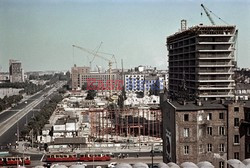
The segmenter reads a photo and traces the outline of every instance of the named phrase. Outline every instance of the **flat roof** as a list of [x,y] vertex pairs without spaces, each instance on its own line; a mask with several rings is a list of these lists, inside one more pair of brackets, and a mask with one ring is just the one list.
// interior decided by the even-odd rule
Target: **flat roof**
[[[227,35],[220,32],[221,30],[233,33],[232,31],[234,31],[236,27],[235,25],[205,25],[199,24],[201,25],[196,25],[187,29],[186,30],[177,32],[167,37],[167,41],[169,42],[175,39],[176,38],[181,37],[185,37],[185,36],[193,34],[193,35],[198,34],[207,34],[211,35],[216,34]],[[207,33],[205,32],[208,31],[209,30],[209,31],[209,33]],[[212,31],[210,30],[214,30]]]
[[217,101],[207,101],[201,102],[201,105],[200,106],[196,103],[194,101],[190,102],[186,102],[185,105],[180,103],[181,102],[176,101],[172,101],[168,103],[172,104],[176,109],[176,110],[181,111],[189,111],[206,110],[226,110],[227,108],[222,104]]

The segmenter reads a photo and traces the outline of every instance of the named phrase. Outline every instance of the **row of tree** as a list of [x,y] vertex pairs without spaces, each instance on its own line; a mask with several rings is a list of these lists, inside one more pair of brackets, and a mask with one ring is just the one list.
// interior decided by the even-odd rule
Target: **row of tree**
[[25,94],[30,95],[31,95],[45,88],[45,85],[37,85],[31,82],[25,82],[21,83],[0,83],[0,88],[9,88],[24,89],[19,92],[21,94],[27,93]]
[[69,71],[64,74],[65,73],[55,73],[54,75],[52,74],[48,74],[40,75],[40,76],[37,74],[33,74],[29,75],[29,80],[46,80],[48,81],[56,77],[58,77],[59,80],[69,80],[70,76],[70,72]]
[[56,108],[57,104],[62,100],[62,96],[59,94],[56,95],[54,95],[48,103],[44,105],[38,113],[36,113],[36,115],[32,117],[28,124],[27,124],[21,132],[21,136],[24,137],[28,136],[32,129],[33,131],[34,136],[41,134],[41,131],[45,124],[47,124],[50,117]]
[[0,97],[0,112],[10,107],[14,104],[18,103],[23,97],[22,95],[13,95],[8,97],[6,96],[3,98],[1,99]]

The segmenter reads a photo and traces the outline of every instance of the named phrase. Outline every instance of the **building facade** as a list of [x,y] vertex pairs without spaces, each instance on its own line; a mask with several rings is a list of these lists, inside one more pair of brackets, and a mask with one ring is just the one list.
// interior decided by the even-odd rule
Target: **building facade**
[[23,71],[21,62],[17,60],[9,60],[9,76],[10,82],[14,83],[17,82],[24,82],[24,73]]
[[81,89],[83,85],[83,83],[81,79],[84,74],[86,74],[90,73],[90,67],[77,67],[75,64],[75,66],[71,68],[71,72],[72,86],[72,90],[74,90]]
[[[71,70],[72,86],[72,90],[82,89],[83,85],[87,85],[88,82],[91,82],[93,85],[98,86],[98,84],[102,83],[104,86],[103,88],[97,88],[100,90],[106,90],[106,87],[105,87],[110,80],[115,84],[118,80],[122,80],[121,72],[118,71],[114,72],[110,75],[109,72],[99,72],[101,73],[95,72],[90,72],[90,67],[78,67],[74,66]],[[120,81],[119,81],[118,83],[124,83]]]
[[233,91],[235,84],[233,77],[235,62],[234,52],[235,50],[235,41],[237,34],[236,26],[212,26],[198,25],[174,34],[168,37],[167,38],[167,47],[169,52],[168,56],[169,60],[169,90],[172,95],[176,97],[182,92],[185,92],[184,96],[188,97],[190,99],[211,99],[211,100],[223,98],[224,99],[232,99],[234,95]]
[[130,71],[126,72],[124,76],[124,84],[125,90],[127,93],[144,92],[145,94],[149,94],[150,91],[155,91],[159,92],[163,91],[166,86],[167,81],[166,83],[167,78],[166,71],[156,70],[156,68],[154,68],[146,66],[140,66],[136,67]]
[[178,164],[185,162],[192,162],[197,163],[203,161],[209,161],[216,167],[223,168],[227,167],[226,160],[235,159],[243,160],[249,158],[250,136],[250,123],[247,117],[247,113],[250,113],[249,108],[246,104],[246,102],[222,101],[211,101],[181,102],[166,100],[161,103],[163,119],[163,158],[164,162],[174,162]]

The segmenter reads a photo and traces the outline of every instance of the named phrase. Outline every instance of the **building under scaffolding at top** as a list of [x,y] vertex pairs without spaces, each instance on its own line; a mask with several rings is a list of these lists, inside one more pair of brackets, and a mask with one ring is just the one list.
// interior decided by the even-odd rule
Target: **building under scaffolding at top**
[[235,45],[237,37],[237,30],[235,26],[220,26],[214,25],[208,26],[202,25],[199,25],[186,29],[186,26],[182,27],[181,31],[167,37],[167,45],[169,53],[168,57],[169,59],[169,91],[172,98],[181,97],[185,99],[198,99],[203,100],[212,99],[210,100],[219,99],[233,99],[234,93],[235,82],[233,78],[235,63]]

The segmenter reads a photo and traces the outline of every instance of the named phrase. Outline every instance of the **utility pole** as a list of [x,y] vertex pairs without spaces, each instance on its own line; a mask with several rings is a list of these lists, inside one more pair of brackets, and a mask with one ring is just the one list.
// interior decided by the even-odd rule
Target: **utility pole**
[[152,142],[151,155],[151,160],[152,158],[151,162],[152,160],[151,165],[152,163],[151,168],[153,168],[153,163],[154,163],[153,159],[154,155],[154,143]]
[[19,141],[19,123],[17,121],[17,144]]
[[24,166],[24,160],[25,162],[24,155],[24,144],[22,144],[23,151],[22,155],[23,159],[22,157],[23,168]]

